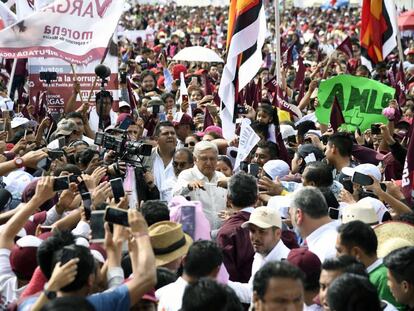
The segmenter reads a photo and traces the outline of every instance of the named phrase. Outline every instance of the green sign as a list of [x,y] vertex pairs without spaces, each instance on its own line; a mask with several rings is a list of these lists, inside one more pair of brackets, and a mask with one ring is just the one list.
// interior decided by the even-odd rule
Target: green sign
[[346,124],[340,127],[349,131],[353,131],[358,127],[362,132],[371,127],[371,123],[382,123],[386,124],[388,121],[386,117],[382,115],[382,110],[387,107],[390,100],[394,98],[395,89],[374,80],[366,78],[349,75],[340,75],[321,82],[318,91],[318,97],[319,103],[316,109],[316,116],[320,124],[330,124],[330,114],[335,95],[341,107]]

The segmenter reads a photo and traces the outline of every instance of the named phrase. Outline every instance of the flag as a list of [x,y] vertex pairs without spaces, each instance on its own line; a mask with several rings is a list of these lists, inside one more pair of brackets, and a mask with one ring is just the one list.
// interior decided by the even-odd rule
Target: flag
[[134,93],[135,93],[132,88],[131,82],[129,78],[128,77],[126,82],[127,87],[128,97],[131,110],[131,114],[134,112],[132,111],[138,107],[137,102],[137,100]]
[[402,61],[400,61],[399,67],[396,74],[395,78],[396,98],[400,107],[401,107],[405,106],[406,102],[406,92],[407,94],[406,80]]
[[255,86],[255,90],[253,100],[252,107],[256,110],[259,104],[261,103],[262,99],[262,81],[260,77],[259,76],[258,82]]
[[393,49],[397,47],[396,35],[398,30],[397,28],[396,21],[394,1],[390,0],[378,0],[374,1],[370,0],[363,0],[361,16],[361,31],[360,35],[361,51],[361,56],[362,64],[367,66],[372,71],[373,65],[383,61]]
[[330,125],[334,132],[337,132],[337,130],[340,126],[341,125],[345,123],[345,121],[344,117],[342,113],[342,109],[338,101],[336,96],[335,95],[334,100],[331,110],[330,117]]
[[0,31],[0,57],[11,58],[22,58],[45,57],[60,58],[70,63],[79,64],[87,64],[96,59],[102,59],[109,41],[117,26],[120,17],[123,11],[123,1],[113,1],[107,0],[103,1],[87,0],[80,1],[74,0],[55,0],[53,3],[25,17],[14,24]]
[[350,58],[352,58],[353,57],[352,46],[351,40],[349,36],[335,49],[342,52]]
[[0,25],[0,29],[7,27],[17,22],[17,18],[15,14],[7,7],[7,5],[0,1],[0,19],[1,17]]
[[203,131],[205,131],[207,127],[214,125],[214,121],[208,109],[206,109],[204,121],[203,127]]
[[277,81],[277,77],[275,74],[275,76],[268,80],[264,85],[270,92],[274,92],[276,91]]
[[404,166],[402,177],[402,191],[405,197],[408,201],[411,204],[414,193],[413,189],[414,187],[414,160],[413,162],[414,156],[414,122],[411,126],[410,131],[411,133],[408,146],[407,153]]
[[295,47],[293,43],[282,55],[282,59],[283,67],[286,68],[292,66],[292,65],[294,61],[293,51]]
[[391,67],[387,72],[387,76],[390,86],[393,86],[391,87],[396,88],[396,76],[397,72],[396,63],[394,62]]
[[237,117],[236,110],[237,94],[255,77],[263,62],[261,50],[267,33],[265,12],[263,0],[231,0],[230,5],[227,38],[227,61],[223,70],[222,76],[219,89],[219,94],[222,103],[220,111],[220,115],[222,122],[223,135],[227,139],[233,139],[235,132],[235,121]]
[[303,58],[300,56],[299,55],[298,62],[298,70],[297,70],[294,84],[294,88],[295,90],[299,90],[304,82],[306,68],[303,62]]
[[203,72],[204,84],[204,95],[212,95],[214,90],[214,87],[210,80],[209,76],[208,75],[207,71],[205,71]]

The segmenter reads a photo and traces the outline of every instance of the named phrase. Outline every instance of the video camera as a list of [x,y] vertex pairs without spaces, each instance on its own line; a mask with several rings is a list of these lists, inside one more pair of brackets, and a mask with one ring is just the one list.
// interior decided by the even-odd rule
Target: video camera
[[150,156],[152,149],[152,145],[144,143],[140,141],[136,142],[129,141],[127,131],[118,129],[114,129],[114,131],[121,133],[121,136],[116,136],[101,132],[96,133],[96,135],[94,143],[108,150],[113,150],[117,154],[118,160],[131,164],[136,166],[138,164],[141,166],[142,159],[140,158],[143,156]]

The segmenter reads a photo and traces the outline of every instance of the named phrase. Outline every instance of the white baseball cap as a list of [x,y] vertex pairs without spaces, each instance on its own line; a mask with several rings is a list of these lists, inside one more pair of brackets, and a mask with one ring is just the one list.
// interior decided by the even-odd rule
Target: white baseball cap
[[279,213],[276,209],[265,206],[260,206],[262,207],[258,207],[251,213],[249,221],[243,223],[241,227],[246,229],[250,223],[258,227],[263,229],[267,229],[272,227],[276,227],[281,228],[282,226],[282,221]]
[[347,223],[353,221],[358,220],[370,225],[378,224],[379,223],[377,214],[373,206],[367,202],[363,202],[359,201],[359,202],[352,204],[347,205],[342,211],[342,223]]
[[297,131],[295,131],[293,127],[289,125],[285,124],[281,124],[280,127],[280,132],[282,136],[282,139],[286,139],[291,136],[296,136]]
[[357,166],[353,168],[351,167],[345,167],[342,169],[342,173],[352,178],[355,172],[357,172],[366,175],[371,175],[376,179],[380,181],[381,179],[381,173],[378,167],[372,164],[366,163]]

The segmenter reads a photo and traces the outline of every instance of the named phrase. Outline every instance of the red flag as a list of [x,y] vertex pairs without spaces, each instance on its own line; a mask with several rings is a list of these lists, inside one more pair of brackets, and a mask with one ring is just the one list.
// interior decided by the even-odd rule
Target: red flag
[[264,84],[264,88],[265,86],[270,92],[274,92],[276,91],[277,81],[277,77],[275,76],[273,77]]
[[413,190],[414,186],[414,160],[413,162],[414,156],[414,123],[412,123],[410,129],[411,133],[408,146],[407,152],[402,178],[402,191],[405,197],[411,205],[414,192]]
[[290,167],[291,165],[291,159],[289,159],[289,156],[285,145],[281,134],[279,129],[277,127],[276,132],[276,139],[279,151],[279,158],[289,164]]
[[257,86],[256,84],[255,89],[255,93],[253,99],[252,107],[256,110],[259,104],[262,100],[262,81],[260,77],[258,80]]
[[336,96],[335,96],[330,115],[330,124],[334,132],[337,132],[337,130],[340,126],[340,125],[345,123],[345,121],[344,117],[342,113],[342,109],[338,101]]
[[396,88],[396,78],[397,72],[396,63],[394,62],[390,69],[387,72],[387,76],[390,86]]
[[216,106],[220,107],[221,101],[220,96],[219,98],[218,92],[215,92],[213,95],[213,100],[216,105]]
[[396,76],[395,82],[396,86],[395,85],[396,91],[396,96],[399,106],[401,107],[405,106],[406,100],[407,87],[406,86],[406,80],[402,61],[400,61],[399,67]]
[[205,116],[204,120],[203,131],[205,131],[207,127],[214,125],[214,121],[208,109],[206,109]]
[[293,44],[283,53],[282,57],[283,67],[285,68],[290,67],[293,63],[293,52],[294,44]]
[[298,90],[304,82],[306,68],[304,64],[303,63],[303,59],[304,58],[300,57],[298,59],[298,69],[296,75],[294,86],[294,89]]
[[128,77],[127,82],[127,87],[129,102],[131,110],[131,114],[133,110],[136,109],[137,105],[137,101],[134,95],[134,92],[132,88],[130,79]]
[[335,49],[342,52],[350,58],[354,57],[353,56],[352,45],[350,37],[349,36]]
[[204,84],[204,91],[205,95],[212,95],[214,90],[214,86],[212,84],[209,78],[207,71],[205,71],[203,72]]
[[299,104],[300,102],[304,96],[305,92],[305,83],[302,83],[297,96],[297,100],[296,101],[299,106]]
[[289,112],[292,118],[299,118],[299,117],[291,108],[286,99],[282,89],[278,86],[277,87],[277,91],[275,92],[272,105],[275,107],[285,111]]

